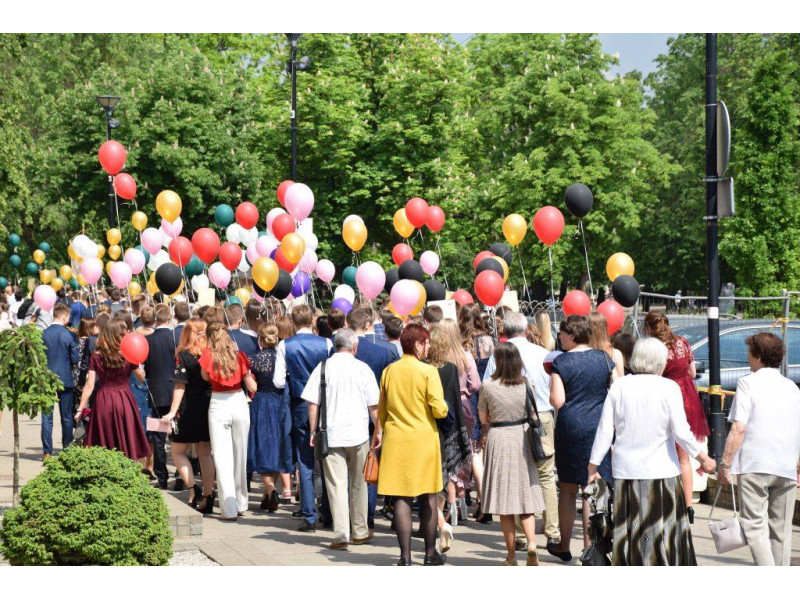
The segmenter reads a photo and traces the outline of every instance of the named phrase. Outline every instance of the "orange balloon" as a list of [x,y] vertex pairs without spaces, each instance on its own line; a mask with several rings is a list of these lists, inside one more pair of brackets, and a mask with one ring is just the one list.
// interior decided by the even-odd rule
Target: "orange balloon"
[[509,275],[509,269],[508,265],[504,259],[498,256],[488,257],[499,263],[503,269],[504,272],[503,277],[503,282],[506,283]]
[[182,205],[181,199],[178,194],[170,190],[164,190],[157,195],[156,202],[156,207],[157,211],[162,218],[169,222],[173,222],[181,215]]
[[258,287],[267,292],[271,291],[275,286],[279,277],[279,269],[274,260],[266,257],[261,257],[252,265],[251,276]]
[[417,305],[412,310],[410,314],[415,316],[421,313],[424,308],[427,301],[427,294],[423,284],[416,281],[415,282],[419,288],[419,300]]
[[73,270],[71,266],[67,265],[62,265],[59,270],[60,276],[65,280],[69,280],[73,275]]
[[509,214],[504,220],[502,226],[503,234],[510,245],[515,246],[522,242],[527,232],[527,222],[524,217],[518,214]]
[[293,232],[285,235],[281,242],[280,247],[286,259],[295,264],[299,263],[305,251],[305,240],[297,233]]
[[361,222],[357,220],[351,220],[343,226],[342,235],[345,242],[348,247],[355,252],[360,251],[366,242],[368,235],[366,226]]
[[57,292],[62,289],[64,284],[63,280],[57,277],[53,279],[52,279],[50,283],[51,287]]
[[104,257],[105,253],[106,252],[104,247],[100,244],[97,244],[98,248],[97,257],[98,258],[102,259]]
[[129,284],[128,289],[131,296],[136,296],[140,294],[141,294],[142,290],[141,285],[137,282],[133,281]]
[[113,246],[119,244],[121,240],[121,233],[119,229],[115,228],[112,228],[108,230],[107,229],[106,238],[109,244]]
[[119,245],[113,245],[108,247],[108,253],[109,257],[113,260],[118,260],[121,255],[121,249]]
[[55,272],[46,269],[42,269],[39,273],[40,279],[42,283],[47,284],[51,282],[55,276]]
[[135,229],[140,232],[144,230],[147,226],[148,221],[147,217],[144,213],[140,211],[136,211],[131,217],[131,221]]
[[404,207],[395,212],[393,219],[394,228],[401,237],[406,238],[410,237],[413,233],[415,228],[408,219]]
[[85,279],[82,274],[79,273],[77,276],[77,280],[80,286],[82,287],[86,287],[87,283]]

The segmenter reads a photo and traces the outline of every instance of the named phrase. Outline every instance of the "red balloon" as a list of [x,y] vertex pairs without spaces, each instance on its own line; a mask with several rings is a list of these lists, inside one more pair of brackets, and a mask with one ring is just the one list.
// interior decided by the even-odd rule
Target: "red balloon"
[[429,229],[435,232],[439,232],[445,224],[445,213],[439,206],[429,206],[427,210],[427,214],[425,223]]
[[489,250],[483,251],[477,254],[473,262],[473,267],[475,271],[482,260],[483,261],[486,258],[497,256]]
[[285,201],[284,197],[287,190],[291,185],[295,183],[294,181],[290,180],[285,180],[278,185],[277,192],[277,197],[281,205],[285,208]]
[[428,214],[428,203],[423,199],[415,196],[408,201],[405,208],[407,217],[409,221],[414,227],[419,228],[425,225]]
[[233,242],[226,242],[219,247],[219,261],[230,271],[235,270],[241,262],[242,250],[239,245]]
[[563,215],[559,209],[553,206],[544,206],[535,213],[533,220],[533,225],[535,233],[539,240],[546,245],[551,245],[557,241],[561,235],[564,229],[565,223]]
[[118,142],[114,140],[108,140],[101,145],[98,153],[98,157],[101,165],[106,172],[111,175],[116,175],[121,171],[125,164],[127,155],[125,148]]
[[403,243],[399,243],[394,246],[392,253],[392,259],[395,264],[399,267],[405,260],[413,260],[414,256],[413,249],[407,244]]
[[490,306],[494,306],[501,300],[504,290],[503,278],[497,273],[493,271],[487,270],[478,274],[476,278],[474,287],[476,294],[483,304]]
[[193,246],[190,240],[183,236],[179,236],[171,241],[168,248],[170,259],[176,264],[183,267],[191,260],[193,252]]
[[282,240],[284,236],[295,231],[295,222],[293,217],[288,214],[282,214],[273,219],[272,229],[273,233],[278,240]]
[[617,332],[622,326],[624,324],[625,316],[624,308],[619,303],[612,299],[609,299],[598,305],[596,310],[598,314],[602,314],[606,319],[608,334],[610,336]]
[[591,301],[588,295],[579,290],[573,290],[566,294],[563,300],[562,305],[563,312],[566,316],[575,315],[588,316],[591,311]]
[[120,173],[115,176],[113,184],[117,195],[121,198],[128,200],[131,200],[135,197],[137,188],[136,183],[133,177],[126,173]]
[[259,218],[259,212],[256,206],[251,202],[242,202],[236,209],[235,214],[236,222],[242,227],[248,231],[257,225]]
[[294,270],[297,265],[288,260],[285,256],[281,248],[279,247],[276,252],[275,257],[275,261],[280,269],[282,269],[288,273],[290,273]]
[[194,252],[201,261],[207,264],[211,264],[216,258],[220,248],[220,241],[218,235],[214,231],[209,228],[201,228],[195,232],[192,238],[192,245]]
[[125,335],[121,341],[120,348],[123,357],[129,362],[136,365],[144,363],[149,355],[149,345],[145,337],[141,334],[130,332]]
[[467,290],[460,289],[452,294],[452,299],[456,301],[459,306],[462,306],[474,303],[474,300],[472,296]]

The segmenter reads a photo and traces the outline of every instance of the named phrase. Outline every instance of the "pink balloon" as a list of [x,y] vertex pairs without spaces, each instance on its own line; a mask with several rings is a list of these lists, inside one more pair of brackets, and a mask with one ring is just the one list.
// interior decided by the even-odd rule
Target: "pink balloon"
[[306,249],[302,258],[298,265],[301,270],[310,275],[314,272],[318,264],[318,258],[316,252],[310,249]]
[[99,258],[93,257],[95,258],[86,258],[81,265],[81,273],[84,279],[88,284],[93,285],[97,283],[101,276],[103,271],[103,263]]
[[180,217],[177,217],[174,222],[169,222],[163,219],[162,219],[161,223],[161,227],[162,231],[172,239],[176,238],[181,235],[182,229],[182,221]]
[[286,191],[284,197],[285,205],[288,212],[296,221],[301,221],[308,217],[314,206],[314,196],[312,191],[307,185],[300,183],[293,183]]
[[142,246],[152,255],[157,253],[161,250],[162,242],[161,232],[155,228],[151,227],[144,230],[141,235]]
[[266,224],[268,232],[272,232],[272,226],[273,222],[278,216],[283,214],[287,214],[283,208],[277,207],[272,209],[267,213],[266,220]]
[[252,244],[247,247],[245,254],[248,262],[252,265],[260,256],[257,251],[257,247],[256,244]]
[[231,278],[231,272],[220,262],[215,262],[210,267],[208,273],[209,281],[216,287],[220,289],[227,288]]
[[124,263],[130,267],[132,274],[138,275],[145,268],[145,256],[141,251],[135,248],[130,248],[125,251],[124,259]]
[[371,261],[360,264],[357,270],[356,277],[357,286],[363,295],[370,299],[376,298],[383,290],[385,283],[385,273],[382,267],[378,263]]
[[132,277],[132,269],[126,262],[115,262],[110,269],[110,278],[115,286],[121,289],[125,289],[130,284]]
[[266,236],[262,236],[257,239],[255,246],[259,257],[269,257],[272,252],[277,249],[278,245],[277,239],[268,235]]
[[440,260],[437,254],[432,251],[425,251],[420,258],[420,264],[424,272],[430,276],[434,276],[440,265]]
[[34,290],[33,300],[43,311],[50,311],[55,304],[57,297],[55,290],[49,285],[40,285]]
[[414,280],[399,280],[392,288],[390,294],[392,305],[396,312],[401,315],[407,315],[414,309],[419,301],[419,288]]
[[335,267],[331,261],[327,259],[319,260],[315,271],[317,275],[323,282],[328,283],[332,280],[335,275]]

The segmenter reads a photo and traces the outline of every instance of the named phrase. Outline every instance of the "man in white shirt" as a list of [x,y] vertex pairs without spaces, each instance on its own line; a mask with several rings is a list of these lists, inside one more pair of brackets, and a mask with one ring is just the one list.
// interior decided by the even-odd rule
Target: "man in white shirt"
[[[364,363],[355,358],[359,343],[358,336],[351,329],[340,329],[335,336],[334,346],[336,353],[313,370],[302,394],[302,399],[308,402],[309,427],[312,432],[316,431],[317,419],[321,418],[320,401],[321,370],[325,365],[325,422],[321,424],[327,432],[329,454],[322,460],[325,481],[333,519],[334,539],[329,548],[347,550],[348,542],[356,545],[368,543],[372,538],[367,523],[367,485],[362,475],[369,447],[369,421],[376,422],[379,389],[372,370]],[[311,437],[310,446],[314,446],[315,438]],[[350,538],[352,519],[352,540]]]
[[[558,502],[554,469],[554,410],[550,402],[550,377],[544,369],[544,360],[548,353],[547,349],[529,342],[525,336],[528,323],[527,318],[519,312],[514,312],[507,315],[504,321],[504,332],[509,342],[519,349],[523,364],[523,373],[532,387],[536,407],[546,435],[542,440],[544,450],[550,457],[536,463],[542,488],[546,509],[544,514],[545,526],[545,534],[548,539],[548,544],[559,544],[560,538],[558,511]],[[487,365],[483,380],[489,381],[496,368],[493,355]]]
[[729,419],[732,425],[718,469],[718,478],[721,483],[731,483],[731,475],[738,475],[741,524],[755,563],[759,566],[786,566],[790,565],[792,519],[797,491],[800,453],[800,391],[792,381],[782,376],[779,371],[785,349],[782,340],[771,333],[759,333],[744,340],[749,347],[748,360],[752,373],[739,380]]

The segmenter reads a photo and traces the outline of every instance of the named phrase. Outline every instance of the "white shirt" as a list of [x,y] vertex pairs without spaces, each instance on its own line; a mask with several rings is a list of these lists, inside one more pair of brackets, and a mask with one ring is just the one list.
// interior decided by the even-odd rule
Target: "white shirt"
[[670,478],[680,475],[680,467],[675,446],[676,442],[693,458],[703,450],[691,431],[686,418],[681,391],[675,382],[657,375],[642,375],[626,376],[615,381],[608,392],[590,456],[590,464],[599,465],[606,454],[612,448],[612,470],[614,479],[641,480]]
[[[546,349],[530,342],[524,337],[509,338],[508,342],[516,346],[520,353],[523,365],[523,374],[533,387],[533,392],[536,403],[537,412],[549,412],[554,410],[550,402],[550,377],[544,369],[544,359],[550,353]],[[489,381],[496,368],[494,355],[491,355],[484,374],[483,381]]]
[[[285,343],[282,339],[277,346],[275,370],[273,377],[273,385],[279,389],[283,389],[286,384],[286,377],[287,373],[286,366],[286,350]],[[296,334],[306,333],[309,334],[314,334],[311,329],[306,327],[297,330]],[[333,348],[332,341],[326,338],[328,353]]]
[[[369,416],[368,407],[378,405],[379,389],[372,370],[363,362],[358,360],[349,352],[338,352],[327,360],[325,376],[327,385],[326,404],[326,416],[329,448],[359,446],[369,439]],[[321,362],[313,371],[302,394],[302,399],[314,404],[319,404],[319,397]]]
[[773,368],[762,368],[757,371],[739,379],[729,419],[747,426],[741,448],[732,459],[731,474],[761,473],[795,480],[800,452],[800,390],[792,381],[782,376],[778,370]]

